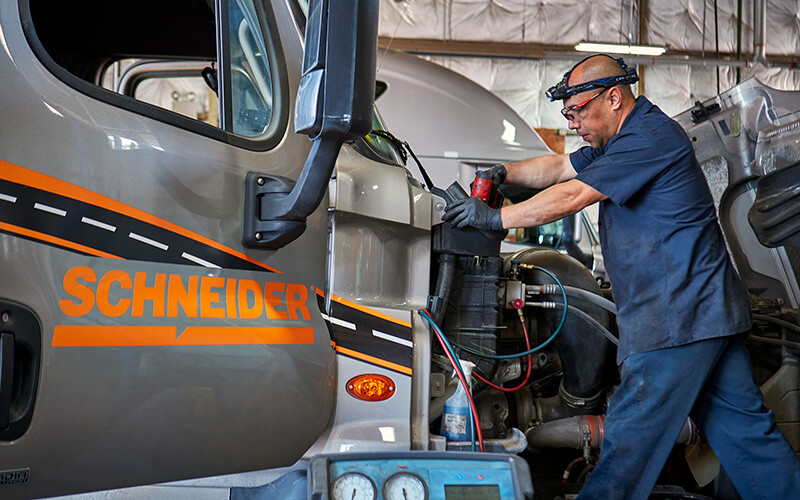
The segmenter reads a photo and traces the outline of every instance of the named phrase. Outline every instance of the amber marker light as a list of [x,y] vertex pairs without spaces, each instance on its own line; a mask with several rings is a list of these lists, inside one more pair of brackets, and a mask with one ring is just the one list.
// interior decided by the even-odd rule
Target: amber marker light
[[347,392],[356,399],[373,402],[378,401],[383,401],[389,399],[395,393],[395,383],[389,378],[385,376],[376,374],[364,374],[352,378],[347,383]]

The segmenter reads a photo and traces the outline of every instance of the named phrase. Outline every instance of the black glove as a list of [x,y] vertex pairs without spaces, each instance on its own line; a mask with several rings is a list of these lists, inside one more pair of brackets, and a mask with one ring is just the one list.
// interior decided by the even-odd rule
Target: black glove
[[501,162],[490,167],[487,171],[491,176],[496,185],[504,184],[503,183],[507,175],[507,171],[505,167]]
[[466,227],[472,227],[483,230],[503,230],[501,210],[491,208],[478,198],[465,198],[450,203],[446,208],[442,219],[459,229]]

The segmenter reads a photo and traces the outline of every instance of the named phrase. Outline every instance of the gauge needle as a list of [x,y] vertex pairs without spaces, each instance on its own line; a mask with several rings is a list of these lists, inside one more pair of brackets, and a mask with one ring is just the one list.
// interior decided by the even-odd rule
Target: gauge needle
[[355,488],[354,487],[353,492],[351,498],[351,500],[356,497],[357,489]]
[[407,493],[405,488],[402,489],[403,495],[403,496],[406,500],[407,498]]

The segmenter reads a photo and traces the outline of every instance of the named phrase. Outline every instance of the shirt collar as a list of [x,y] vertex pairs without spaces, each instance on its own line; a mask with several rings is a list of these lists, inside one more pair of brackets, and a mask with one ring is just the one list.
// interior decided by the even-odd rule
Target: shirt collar
[[635,104],[631,111],[624,121],[620,131],[621,132],[631,123],[637,120],[654,106],[645,96],[639,96],[636,100]]

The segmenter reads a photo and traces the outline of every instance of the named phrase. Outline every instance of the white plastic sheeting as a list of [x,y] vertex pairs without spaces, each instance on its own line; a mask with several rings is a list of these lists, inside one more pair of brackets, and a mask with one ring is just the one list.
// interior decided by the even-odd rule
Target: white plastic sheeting
[[[699,51],[705,50],[706,54],[714,54],[716,45],[715,35],[714,6],[713,0],[672,0],[668,2],[650,1],[647,23],[647,43],[665,45],[673,49]],[[737,0],[717,0],[718,12],[717,18],[719,29],[719,52],[735,53],[737,46]],[[751,54],[753,45],[753,5],[752,0],[745,0],[742,6],[742,52]]]
[[[623,32],[630,32],[630,0],[405,0],[381,0],[380,35],[408,38],[422,38],[519,42],[575,43],[589,37],[612,41],[620,41],[620,28],[624,26]],[[634,22],[639,18],[634,13]],[[624,4],[624,11],[619,10]]]
[[[512,42],[533,42],[568,45],[583,40],[619,42],[638,41],[638,0],[622,0],[381,0],[380,34],[387,37]],[[544,91],[558,80],[576,61],[513,59],[470,57],[437,57],[430,59],[470,78],[499,96],[533,127],[566,128],[566,122],[560,114],[561,102],[551,103],[544,97]],[[714,0],[649,0],[645,42],[652,44],[664,44],[675,50],[704,51],[709,58],[715,53]],[[668,114],[673,115],[717,94],[717,66],[710,66],[644,65],[645,94]],[[800,55],[800,0],[767,0],[767,54]],[[737,0],[718,0],[719,52],[735,53],[737,46]],[[741,69],[741,79],[754,76],[769,86],[781,89],[800,89],[800,71],[757,66]],[[753,53],[753,0],[742,0],[742,53]],[[736,84],[736,68],[719,67],[719,91],[725,91]]]

